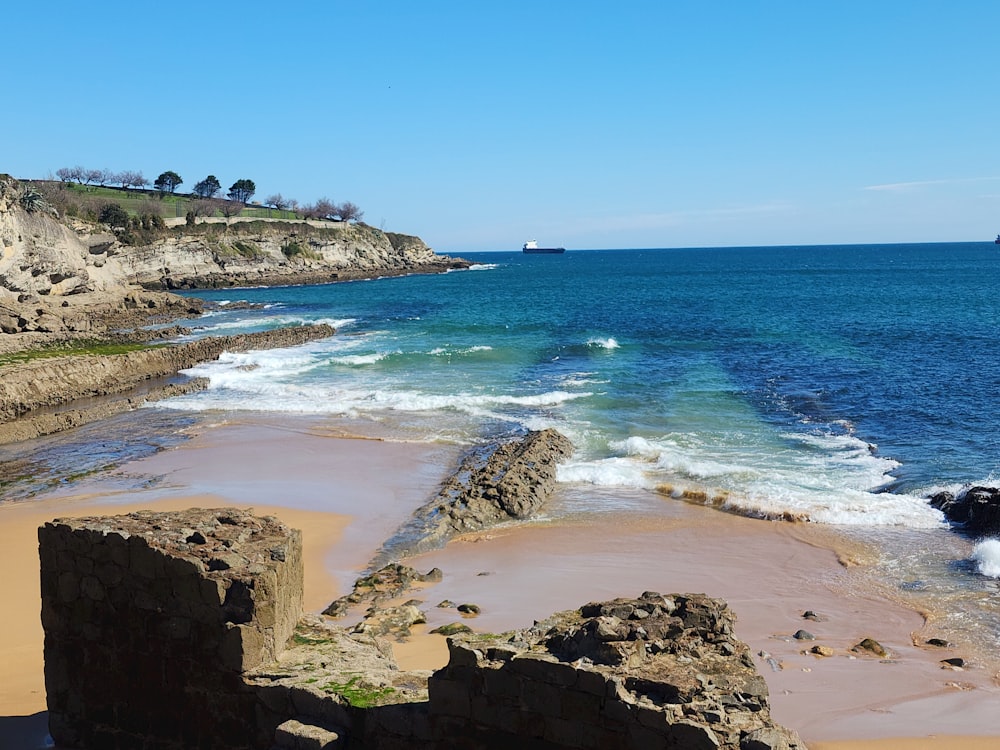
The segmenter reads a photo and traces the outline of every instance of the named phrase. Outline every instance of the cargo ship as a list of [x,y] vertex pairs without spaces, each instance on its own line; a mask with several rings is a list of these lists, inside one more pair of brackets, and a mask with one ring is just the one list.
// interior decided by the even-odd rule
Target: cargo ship
[[560,254],[565,252],[565,248],[561,247],[557,248],[539,247],[537,241],[533,240],[526,241],[522,248],[522,252],[528,254]]

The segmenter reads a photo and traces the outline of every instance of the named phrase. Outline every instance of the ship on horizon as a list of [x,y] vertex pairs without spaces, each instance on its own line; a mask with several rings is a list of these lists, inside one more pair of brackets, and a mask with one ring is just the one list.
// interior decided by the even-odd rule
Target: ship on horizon
[[539,247],[536,240],[530,240],[525,242],[522,248],[522,252],[528,254],[560,254],[565,252],[565,248],[561,247],[555,248],[543,247]]

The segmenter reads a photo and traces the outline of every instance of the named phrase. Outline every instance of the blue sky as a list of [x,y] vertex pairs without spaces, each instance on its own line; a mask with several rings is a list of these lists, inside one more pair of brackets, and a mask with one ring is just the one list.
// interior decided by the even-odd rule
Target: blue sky
[[4,10],[5,106],[0,122],[0,172],[41,179],[66,166],[142,171],[151,180],[167,169],[181,174],[183,192],[211,173],[227,187],[240,177],[255,180],[258,200],[277,192],[306,204],[322,197],[359,204],[371,225],[418,235],[440,252],[517,249],[526,238],[573,248],[655,247],[989,240],[1000,230],[1000,2],[992,1],[730,2],[633,1],[384,2],[88,3],[56,1],[45,4],[16,3]]

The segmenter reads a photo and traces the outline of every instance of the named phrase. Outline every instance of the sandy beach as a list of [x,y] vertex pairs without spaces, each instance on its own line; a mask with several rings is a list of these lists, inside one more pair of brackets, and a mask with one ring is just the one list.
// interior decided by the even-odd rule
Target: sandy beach
[[[859,589],[854,570],[838,560],[864,558],[863,550],[843,547],[835,532],[819,526],[750,520],[671,500],[636,496],[635,513],[567,512],[587,489],[559,491],[547,519],[473,535],[406,561],[421,571],[437,566],[444,571],[444,581],[419,591],[429,623],[396,651],[402,666],[439,666],[446,658],[444,639],[426,630],[461,618],[454,609],[436,607],[443,600],[478,603],[482,614],[465,622],[480,632],[529,627],[535,619],[597,599],[639,595],[642,591],[701,592],[726,599],[738,615],[737,635],[750,644],[771,691],[773,715],[818,750],[945,748],[973,750],[1000,745],[995,716],[1000,692],[987,665],[956,672],[940,668],[940,659],[961,653],[915,645],[926,638],[923,617],[871,591]],[[36,528],[58,516],[124,513],[137,508],[247,506],[304,530],[307,608],[316,612],[348,588],[382,543],[434,489],[459,452],[455,447],[357,439],[319,421],[243,421],[208,429],[183,446],[122,467],[117,476],[80,483],[74,493],[0,507],[0,557],[5,575],[0,587],[6,614],[0,621],[0,748],[33,747],[44,719]],[[888,660],[856,655],[849,649],[866,636],[877,639],[892,652]],[[122,489],[129,477],[158,476],[146,489]],[[831,647],[835,655],[824,658],[806,653],[815,643]],[[816,642],[792,639],[798,629],[810,630]],[[813,610],[820,620],[803,620],[804,611]]]

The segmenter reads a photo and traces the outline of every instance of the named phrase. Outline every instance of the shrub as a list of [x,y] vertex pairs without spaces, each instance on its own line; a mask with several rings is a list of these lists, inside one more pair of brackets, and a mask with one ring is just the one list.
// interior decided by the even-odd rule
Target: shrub
[[128,228],[129,224],[129,216],[126,210],[120,204],[108,202],[104,204],[100,209],[98,215],[98,220],[112,228]]

